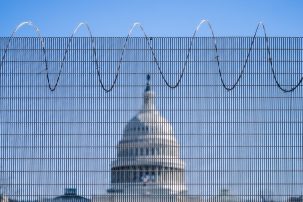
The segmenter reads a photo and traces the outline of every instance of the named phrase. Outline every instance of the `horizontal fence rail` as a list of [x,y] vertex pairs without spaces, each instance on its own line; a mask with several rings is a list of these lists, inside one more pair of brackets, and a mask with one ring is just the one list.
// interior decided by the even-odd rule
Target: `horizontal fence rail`
[[20,201],[59,200],[122,201],[158,201],[303,201],[303,137],[302,76],[303,38],[279,37],[258,37],[249,37],[74,37],[70,38],[60,37],[4,37],[0,38],[0,175],[0,201],[6,199]]

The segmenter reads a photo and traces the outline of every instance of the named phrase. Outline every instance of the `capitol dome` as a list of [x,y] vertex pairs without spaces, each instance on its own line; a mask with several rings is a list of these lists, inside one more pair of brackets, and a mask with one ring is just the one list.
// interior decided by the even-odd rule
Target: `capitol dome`
[[148,76],[148,80],[144,95],[144,100],[142,109],[127,123],[124,129],[123,136],[117,146],[117,158],[112,162],[111,171],[111,188],[107,191],[111,193],[144,194],[155,194],[162,193],[173,194],[181,194],[186,192],[184,173],[184,163],[180,156],[180,147],[176,140],[172,126],[160,113],[156,108],[155,103],[156,95],[151,89],[149,82],[150,77]]
[[163,117],[161,115],[155,108],[154,104],[155,94],[151,91],[149,86],[147,86],[144,96],[144,105],[142,110],[134,117],[129,121],[125,128],[124,133],[123,139],[127,141],[136,140],[150,139],[166,140],[176,143],[175,137],[173,131],[171,124]]

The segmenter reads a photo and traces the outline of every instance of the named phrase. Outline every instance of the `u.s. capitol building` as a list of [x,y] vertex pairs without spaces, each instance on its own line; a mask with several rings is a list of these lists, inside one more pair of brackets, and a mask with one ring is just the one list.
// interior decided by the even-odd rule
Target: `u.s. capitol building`
[[176,140],[171,124],[160,114],[155,105],[156,94],[152,91],[149,81],[150,77],[147,76],[148,81],[145,90],[143,107],[136,116],[131,119],[126,125],[124,129],[123,137],[119,142],[117,146],[117,158],[112,162],[111,171],[111,185],[106,196],[98,197],[94,197],[92,201],[107,201],[136,200],[141,201],[141,199],[145,201],[152,200],[152,201],[174,199],[185,196],[187,192],[187,188],[185,182],[185,167],[184,162],[180,157],[180,147]]

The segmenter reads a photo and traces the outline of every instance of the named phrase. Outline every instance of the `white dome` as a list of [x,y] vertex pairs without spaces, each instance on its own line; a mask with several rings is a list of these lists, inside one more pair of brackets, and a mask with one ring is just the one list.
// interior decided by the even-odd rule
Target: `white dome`
[[157,140],[164,139],[176,143],[174,133],[171,124],[162,116],[161,116],[160,112],[155,109],[153,101],[154,99],[154,95],[152,91],[147,91],[149,92],[145,92],[144,98],[145,101],[143,109],[134,117],[128,122],[124,130],[123,140],[128,140],[128,141],[132,140],[153,139],[159,139]]

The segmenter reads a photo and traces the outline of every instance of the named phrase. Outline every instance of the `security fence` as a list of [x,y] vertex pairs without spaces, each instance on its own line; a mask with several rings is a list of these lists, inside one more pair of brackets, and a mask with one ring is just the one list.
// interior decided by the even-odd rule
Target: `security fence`
[[175,201],[179,196],[191,201],[303,201],[303,117],[302,76],[303,38],[278,37],[198,37],[194,38],[146,37],[78,37],[74,38],[54,37],[43,38],[29,37],[1,38],[0,40],[0,110],[0,192],[2,200],[32,201],[49,200],[81,200],[104,201],[108,200],[129,201],[133,199],[156,202],[155,196],[166,196]]

